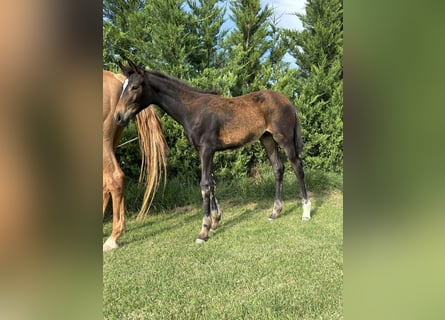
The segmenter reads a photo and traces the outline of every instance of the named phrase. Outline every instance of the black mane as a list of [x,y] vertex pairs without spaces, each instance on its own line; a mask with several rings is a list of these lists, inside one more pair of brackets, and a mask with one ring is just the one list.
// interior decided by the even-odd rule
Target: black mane
[[172,84],[173,84],[178,87],[181,88],[199,93],[218,95],[219,95],[219,92],[215,89],[208,90],[196,88],[183,81],[155,70],[145,70],[146,74],[159,78],[163,79]]

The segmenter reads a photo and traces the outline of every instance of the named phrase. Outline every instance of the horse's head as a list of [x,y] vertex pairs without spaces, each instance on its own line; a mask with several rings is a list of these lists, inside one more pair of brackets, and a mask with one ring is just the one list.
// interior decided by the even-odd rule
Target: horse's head
[[121,95],[115,110],[114,118],[117,124],[123,126],[127,125],[130,119],[134,118],[136,114],[148,106],[148,104],[144,104],[145,101],[143,88],[144,84],[144,69],[137,66],[128,59],[129,66],[125,67],[119,64],[123,72],[127,78],[124,82]]

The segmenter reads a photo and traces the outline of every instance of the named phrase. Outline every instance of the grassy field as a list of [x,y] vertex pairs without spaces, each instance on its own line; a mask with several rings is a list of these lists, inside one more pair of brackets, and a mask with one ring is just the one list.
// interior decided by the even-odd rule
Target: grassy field
[[[319,177],[309,174],[308,189],[318,191],[311,194],[313,217],[309,222],[301,222],[302,210],[300,200],[295,200],[297,192],[295,178],[287,174],[284,187],[285,195],[284,209],[280,218],[272,222],[267,219],[273,204],[273,177],[267,176],[258,183],[232,185],[227,183],[218,190],[223,217],[218,230],[211,234],[210,240],[205,245],[197,245],[193,242],[199,230],[202,218],[199,187],[182,187],[197,196],[191,200],[191,204],[167,210],[159,210],[139,223],[132,218],[128,219],[125,235],[121,239],[119,249],[104,254],[103,265],[103,313],[105,319],[329,319],[343,319],[342,296],[343,270],[343,198],[341,189],[318,190]],[[111,223],[104,223],[104,240],[111,230]],[[167,195],[171,187],[167,186]]]

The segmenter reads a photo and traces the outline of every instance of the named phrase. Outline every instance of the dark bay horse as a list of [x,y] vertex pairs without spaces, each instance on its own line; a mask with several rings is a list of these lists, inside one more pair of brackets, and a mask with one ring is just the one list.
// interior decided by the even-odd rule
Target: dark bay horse
[[[103,75],[103,216],[111,196],[113,211],[113,223],[112,232],[110,236],[103,245],[103,251],[107,251],[118,247],[117,241],[123,232],[125,225],[124,202],[124,174],[116,158],[115,151],[123,130],[123,126],[118,126],[113,119],[115,109],[122,91],[122,85],[125,79],[125,76],[103,70]],[[141,208],[138,217],[142,217],[148,210],[151,204],[155,192],[159,185],[162,172],[166,173],[166,142],[164,138],[160,121],[153,108],[146,108],[143,112],[139,113],[136,118],[140,146],[142,158],[140,181],[146,181],[146,188]]]
[[215,194],[215,182],[213,178],[213,157],[215,152],[242,146],[259,139],[266,150],[275,175],[276,189],[274,207],[269,219],[273,220],[278,217],[282,209],[282,186],[284,166],[278,154],[278,145],[283,148],[290,161],[298,180],[301,191],[303,208],[302,220],[310,220],[311,203],[306,191],[302,161],[299,156],[303,149],[303,143],[299,121],[296,109],[286,97],[273,91],[260,91],[233,98],[226,98],[209,91],[199,90],[179,80],[155,71],[147,71],[128,60],[128,66],[120,66],[127,78],[124,83],[122,95],[118,103],[114,117],[117,124],[125,126],[129,120],[150,104],[156,104],[183,126],[185,134],[199,154],[202,173],[200,185],[203,199],[203,208],[204,214],[201,232],[198,235],[196,242],[201,243],[207,241],[210,229],[215,230],[221,217],[221,213]]

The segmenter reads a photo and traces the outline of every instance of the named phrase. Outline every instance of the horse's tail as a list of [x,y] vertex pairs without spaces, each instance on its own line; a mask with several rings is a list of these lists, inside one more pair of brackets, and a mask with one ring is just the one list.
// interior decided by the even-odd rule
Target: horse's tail
[[302,135],[300,122],[299,119],[297,112],[296,115],[296,123],[294,129],[294,136],[297,152],[300,153],[302,152],[304,147],[304,143]]
[[137,218],[140,219],[144,217],[148,211],[153,201],[156,192],[160,184],[163,175],[165,185],[166,180],[167,164],[166,152],[168,148],[162,129],[162,126],[160,120],[155,111],[154,108],[149,106],[137,114],[136,119],[137,129],[142,159],[139,179],[139,183],[146,182],[146,188],[143,199],[142,205]]

